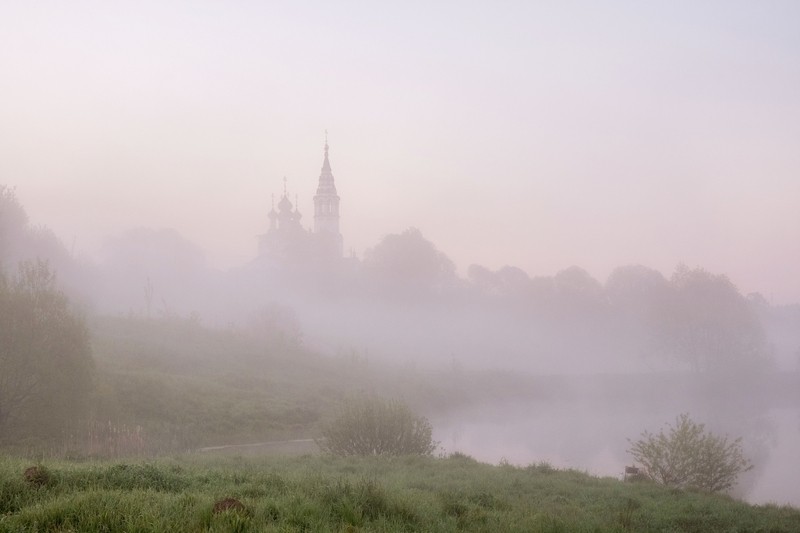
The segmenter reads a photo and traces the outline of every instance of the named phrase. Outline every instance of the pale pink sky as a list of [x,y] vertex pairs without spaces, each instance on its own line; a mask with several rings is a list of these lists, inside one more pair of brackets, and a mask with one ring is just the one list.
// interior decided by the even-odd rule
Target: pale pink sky
[[256,235],[266,230],[271,193],[280,194],[285,174],[309,225],[326,128],[330,131],[331,161],[340,195],[345,246],[360,254],[384,235],[415,225],[464,271],[470,263],[519,266],[532,275],[549,275],[576,263],[602,281],[615,266],[639,262],[669,274],[678,262],[728,274],[743,292],[759,291],[777,303],[800,302],[800,3],[792,1],[560,2],[115,2],[111,1],[31,2],[19,0],[0,3],[0,183],[14,185],[33,222],[49,226],[78,251],[95,253],[105,236],[135,226],[172,227],[205,249],[212,264],[225,267],[242,263],[255,256]]

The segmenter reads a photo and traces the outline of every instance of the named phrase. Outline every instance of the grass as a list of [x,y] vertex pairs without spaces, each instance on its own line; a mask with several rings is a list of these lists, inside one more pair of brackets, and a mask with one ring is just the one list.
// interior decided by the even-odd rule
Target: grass
[[[482,464],[460,453],[448,458],[337,458],[314,456],[275,458],[213,457],[190,455],[148,462],[84,462],[48,461],[38,466],[47,473],[43,485],[26,482],[23,472],[31,464],[20,458],[0,457],[0,532],[9,531],[235,531],[392,532],[415,531],[444,532],[616,532],[639,531],[670,532],[800,532],[800,511],[791,507],[753,506],[722,496],[668,489],[648,483],[625,483],[611,478],[596,478],[577,471],[559,471],[543,463],[525,468]],[[242,502],[244,509],[213,513],[215,501],[230,497]]]
[[[70,457],[111,457],[138,454],[151,456],[183,452],[209,446],[319,437],[321,426],[338,412],[338,405],[353,395],[376,394],[406,401],[413,410],[425,415],[457,408],[515,389],[529,395],[530,383],[521,381],[514,386],[507,379],[497,384],[496,389],[486,386],[486,375],[450,375],[448,368],[437,374],[373,361],[345,349],[339,356],[323,356],[297,344],[261,339],[245,329],[212,329],[192,321],[178,318],[154,320],[132,317],[94,317],[91,322],[93,353],[96,363],[95,387],[89,425],[79,421],[66,435],[52,435],[37,426],[38,433],[0,441],[0,451]],[[486,391],[479,393],[478,382]]]
[[[48,459],[38,464],[36,475],[24,475],[33,461],[0,454],[0,532],[135,531],[274,531],[365,532],[369,531],[492,532],[771,532],[800,532],[800,511],[791,507],[753,506],[725,497],[592,477],[580,472],[558,470],[544,462],[521,469],[505,463],[494,467],[457,453],[447,458],[336,458],[314,456],[249,458],[196,454],[162,457],[167,453],[210,445],[317,436],[319,424],[333,413],[338,402],[354,392],[406,399],[423,413],[466,407],[486,399],[551,395],[553,381],[462,373],[423,376],[410,369],[384,367],[356,356],[323,357],[294,345],[257,342],[242,331],[212,330],[187,321],[159,321],[125,318],[102,318],[92,324],[98,383],[91,431],[101,448],[76,446],[76,453],[43,453],[35,448],[5,447],[6,451],[33,453],[38,457],[71,456],[79,461]],[[138,453],[162,456],[152,460],[99,461],[86,458],[132,455],[134,447]],[[244,509],[214,513],[215,503],[227,497],[240,501]]]

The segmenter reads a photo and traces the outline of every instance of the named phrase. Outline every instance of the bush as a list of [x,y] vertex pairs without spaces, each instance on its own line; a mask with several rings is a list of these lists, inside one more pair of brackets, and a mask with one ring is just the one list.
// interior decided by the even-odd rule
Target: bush
[[734,485],[739,474],[749,470],[754,466],[743,455],[740,437],[730,442],[727,436],[721,437],[706,431],[704,425],[693,422],[687,414],[681,414],[676,420],[674,427],[670,427],[667,435],[662,430],[657,436],[645,431],[640,439],[632,444],[628,451],[648,477],[661,484],[677,487],[692,487],[711,492],[727,490]]
[[323,429],[323,438],[319,442],[320,447],[326,452],[341,456],[361,455],[431,455],[438,445],[432,439],[432,428],[427,419],[416,415],[403,403],[372,398],[347,402],[338,417]]

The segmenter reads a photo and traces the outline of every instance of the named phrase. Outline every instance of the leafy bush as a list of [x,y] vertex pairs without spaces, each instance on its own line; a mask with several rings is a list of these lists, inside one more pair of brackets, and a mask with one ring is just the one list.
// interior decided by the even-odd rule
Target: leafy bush
[[352,400],[344,405],[339,416],[323,429],[323,439],[318,443],[324,451],[340,456],[395,455],[431,455],[438,445],[432,439],[432,428],[427,419],[416,415],[403,403],[372,398],[358,400]]
[[727,436],[721,437],[706,431],[704,424],[697,424],[690,419],[687,413],[678,416],[674,426],[670,427],[667,434],[662,430],[657,436],[645,431],[640,439],[632,443],[631,447],[628,451],[648,477],[661,484],[678,487],[693,487],[712,492],[722,491],[730,488],[734,485],[739,474],[749,470],[753,467],[742,451],[740,437],[730,442]]

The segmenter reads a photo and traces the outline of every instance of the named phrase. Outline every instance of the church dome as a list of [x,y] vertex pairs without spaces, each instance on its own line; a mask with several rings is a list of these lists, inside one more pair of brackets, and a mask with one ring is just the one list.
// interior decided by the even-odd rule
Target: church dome
[[288,211],[286,212],[291,211],[293,206],[291,202],[285,194],[284,195],[278,205],[279,208],[281,212]]

